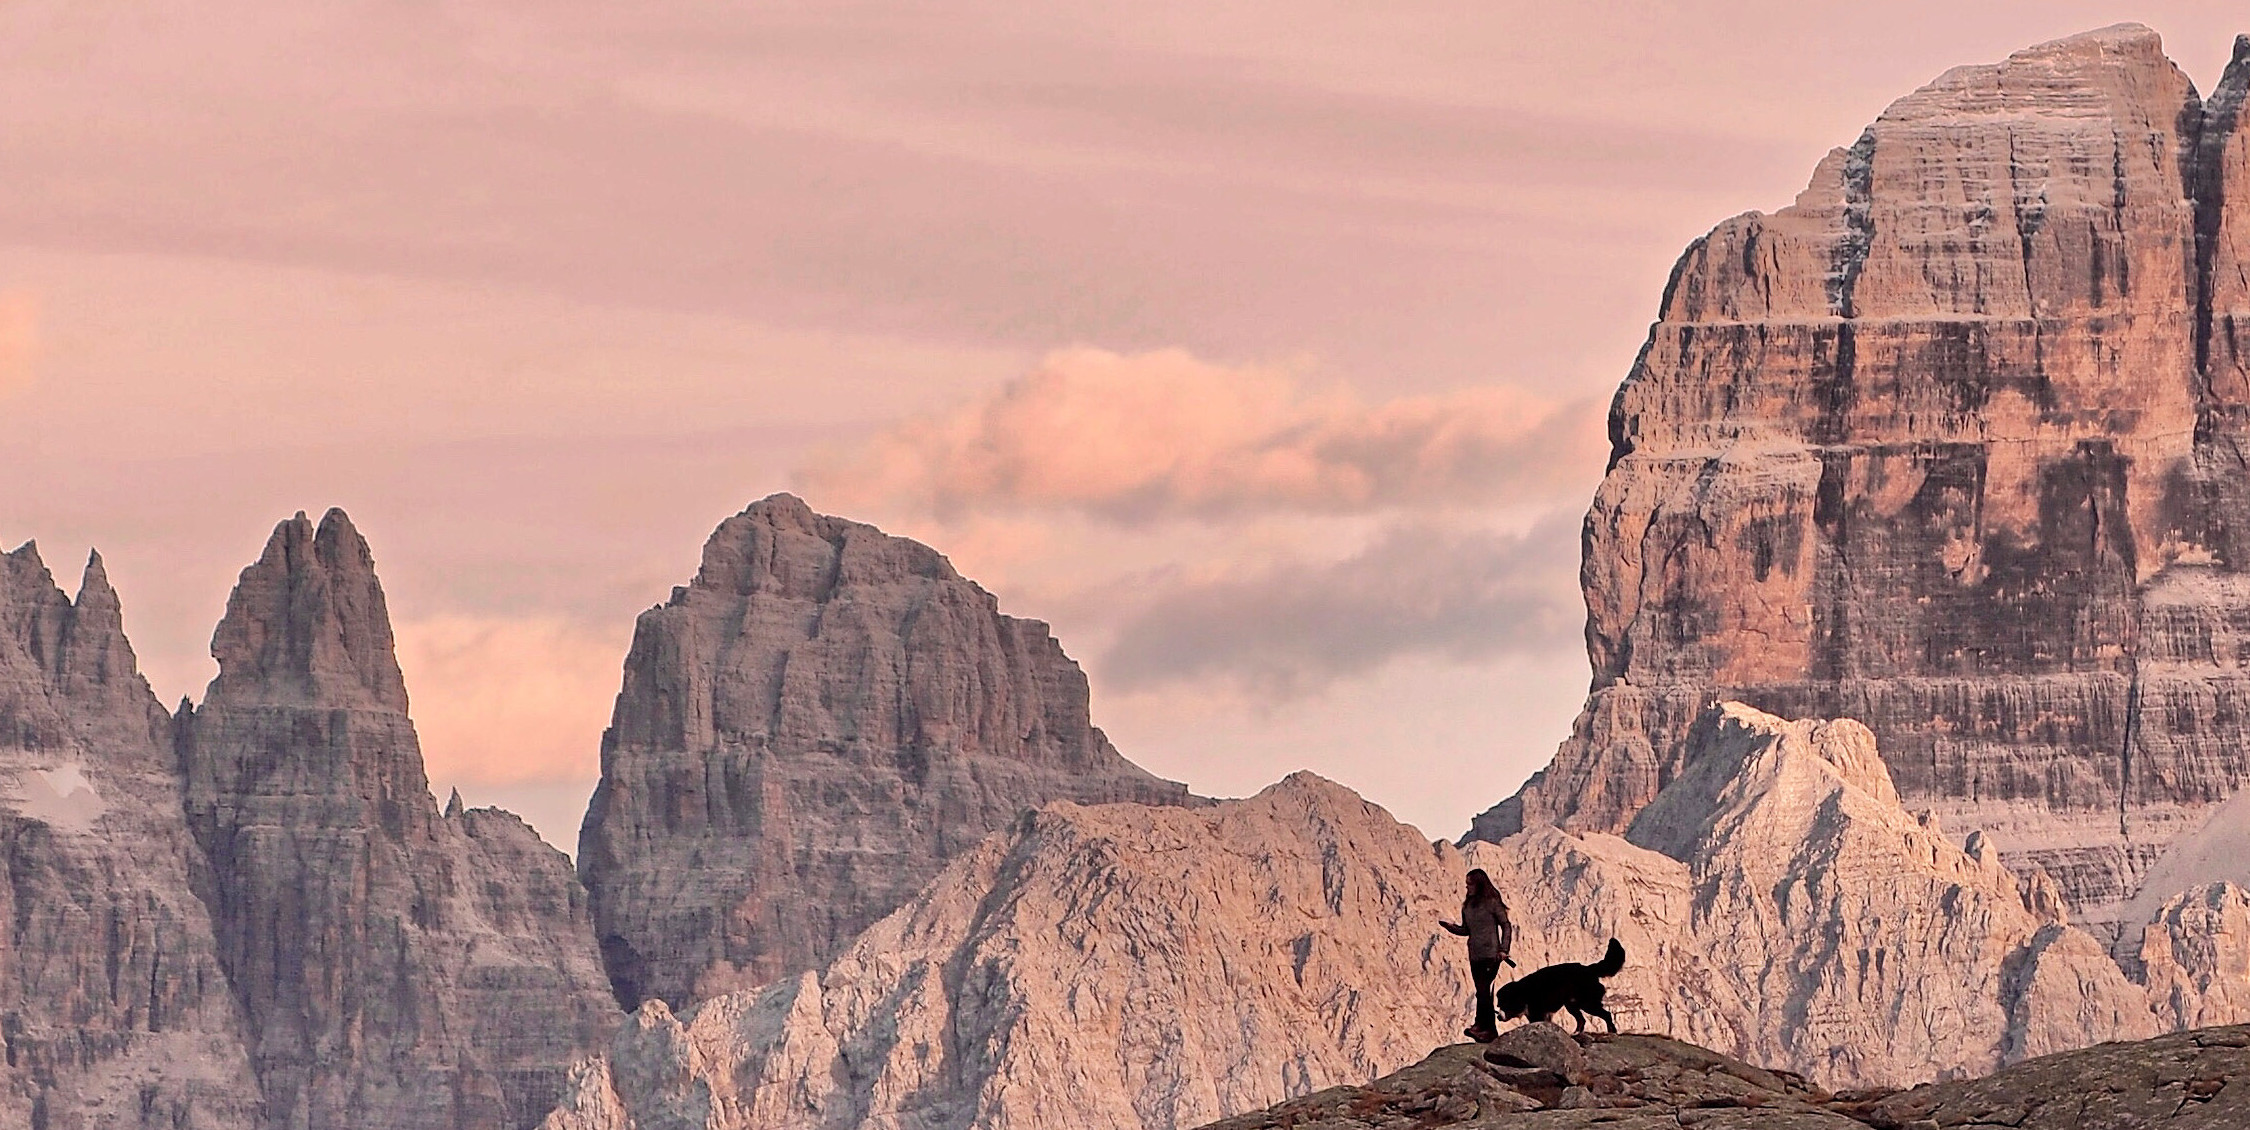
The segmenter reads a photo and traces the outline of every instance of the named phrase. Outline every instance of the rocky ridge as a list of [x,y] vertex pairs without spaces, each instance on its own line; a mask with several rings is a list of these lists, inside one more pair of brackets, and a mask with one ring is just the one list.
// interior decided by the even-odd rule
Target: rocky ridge
[[187,822],[197,844],[198,888],[211,912],[218,959],[238,1003],[269,1129],[298,1130],[371,1126],[389,1130],[509,1130],[536,1122],[552,1106],[570,1063],[605,1039],[617,1019],[595,946],[586,900],[565,859],[511,814],[451,805],[441,815],[431,797],[371,553],[344,513],[332,509],[316,527],[302,513],[278,526],[259,560],[245,569],[212,642],[221,669],[200,706],[181,709],[175,731]]
[[1470,839],[1499,839],[1525,827],[1619,834],[1688,763],[1691,724],[1709,702],[1734,698],[1786,716],[1858,717],[1878,736],[1898,792],[1954,829],[1979,829],[2024,876],[2043,870],[2082,918],[2130,949],[2132,925],[2118,916],[2167,849],[2250,779],[2250,678],[2239,641],[2250,637],[2250,464],[2242,438],[2250,397],[2243,361],[2250,157],[2237,120],[2250,75],[2250,39],[2205,102],[2145,27],[2122,25],[2027,49],[1998,64],[1957,68],[1891,106],[1851,147],[1831,152],[1792,207],[1728,219],[1682,255],[1647,343],[1611,408],[1612,463],[1585,521],[1583,575],[1594,682],[1585,710],[1551,766],[1474,826]]
[[765,984],[823,964],[992,832],[1011,826],[1022,811],[1053,801],[1191,804],[1184,786],[1157,779],[1123,759],[1089,720],[1087,679],[1040,622],[1000,614],[994,597],[960,575],[936,550],[862,524],[816,514],[795,497],[775,494],[722,523],[707,542],[696,578],[640,617],[602,757],[602,777],[581,831],[579,861],[610,975],[627,1008],[656,996],[679,1008],[725,991]]
[[609,1051],[580,1074],[546,1130],[781,1130],[792,1127],[1179,1127],[1344,1080],[1363,1079],[1413,1058],[1463,1023],[1452,989],[1465,975],[1464,959],[1435,926],[1455,885],[1450,848],[1432,844],[1343,788],[1300,773],[1250,799],[1201,808],[1050,804],[956,859],[918,897],[872,927],[825,968],[673,1013],[658,999],[644,1004]]
[[[2093,938],[2066,923],[2051,884],[2019,883],[1980,834],[1958,848],[1931,822],[1902,808],[1871,733],[1856,722],[1785,721],[1734,703],[1707,710],[1693,729],[1693,766],[1644,809],[1624,838],[1538,827],[1496,843],[1472,843],[1465,853],[1507,892],[1525,940],[1518,958],[1526,968],[1561,960],[1588,960],[1613,935],[1632,957],[1613,985],[1621,1022],[1797,1072],[1829,1086],[1892,1086],[1932,1077],[1982,1074],[2025,1056],[2158,1032],[2148,990],[2128,977]],[[2185,958],[2207,974],[2215,968],[2200,952]]]
[[0,556],[0,924],[0,1037],[5,1039],[5,1068],[0,1070],[0,1124],[26,1127],[251,1130],[259,1125],[258,1095],[232,995],[218,961],[211,921],[189,878],[198,853],[181,813],[172,761],[170,720],[141,676],[122,627],[122,606],[97,554],[89,560],[75,600],[65,597],[30,544]]
[[[1696,729],[1697,768],[1648,807],[1630,839],[1536,827],[1497,844],[1433,845],[1344,789],[1301,773],[1255,798],[1195,810],[1053,804],[978,847],[822,970],[675,1011],[647,1002],[601,1059],[585,1066],[544,1130],[729,1130],[1068,1126],[1169,1130],[1407,1065],[1467,1020],[1459,942],[1435,927],[1458,906],[1461,871],[1483,865],[1512,900],[1521,967],[1592,958],[1615,936],[1629,953],[1610,999],[1625,1026],[1700,1043],[1834,1086],[1879,1086],[1977,1074],[2052,1050],[2148,1036],[2182,1016],[2227,1016],[2250,977],[2236,967],[2246,935],[2211,936],[2203,904],[2177,906],[2149,930],[2156,989],[2132,980],[2092,937],[2066,923],[2053,883],[2019,883],[1981,835],[1965,850],[1901,806],[1869,731],[1853,722],[1789,722],[1734,704],[1710,712]],[[2239,914],[2239,894],[2208,913]]]
[[[1643,1034],[1593,1039],[1580,1051],[1552,1025],[1537,1025],[1554,1034],[1542,1040],[1518,1040],[1530,1059],[1493,1049],[1516,1066],[1492,1063],[1478,1044],[1443,1047],[1421,1062],[1366,1085],[1334,1088],[1206,1126],[1206,1130],[1429,1130],[1444,1127],[1517,1127],[1557,1130],[1597,1126],[1628,1130],[1678,1130],[1681,1126],[1775,1130],[1924,1130],[1970,1126],[2005,1126],[2020,1130],[2146,1130],[2232,1127],[2250,1120],[2250,1027],[2215,1028],[2046,1056],[2012,1066],[1985,1078],[1921,1085],[1909,1091],[1831,1093],[1787,1072],[1769,1070],[1680,1041]],[[1569,1046],[1569,1053],[1541,1054],[1544,1049]]]

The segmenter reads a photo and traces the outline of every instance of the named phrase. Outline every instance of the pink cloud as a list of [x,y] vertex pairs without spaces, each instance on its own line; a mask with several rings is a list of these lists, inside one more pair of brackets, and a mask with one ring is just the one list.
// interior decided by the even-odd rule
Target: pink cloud
[[1589,400],[1551,400],[1507,387],[1483,387],[1369,403],[1347,390],[1309,390],[1287,369],[1214,365],[1175,348],[1129,356],[1082,347],[1050,354],[1035,370],[975,404],[907,421],[855,448],[829,454],[800,475],[800,484],[817,504],[847,507],[896,507],[943,516],[994,509],[1079,510],[1129,522],[1176,515],[1215,516],[1267,511],[1358,513],[1393,508],[1551,498],[1576,492],[1601,457],[1598,414]]

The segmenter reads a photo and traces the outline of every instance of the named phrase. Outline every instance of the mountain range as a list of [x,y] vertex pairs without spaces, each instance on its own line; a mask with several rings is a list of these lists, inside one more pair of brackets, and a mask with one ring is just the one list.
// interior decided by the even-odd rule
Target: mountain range
[[[1790,209],[1729,219],[1685,252],[1610,417],[1612,456],[1583,528],[1590,698],[1554,762],[1454,843],[1434,842],[1338,785],[1299,773],[1248,799],[1206,799],[1133,766],[1092,723],[1086,676],[1041,622],[1013,617],[934,549],[775,494],[719,524],[692,579],[638,620],[574,864],[510,814],[431,796],[372,550],[342,510],[284,520],[240,578],[211,642],[219,673],[200,699],[167,711],[142,677],[99,555],[68,596],[30,544],[0,557],[0,1122],[40,1130],[940,1130],[1073,1126],[1178,1130],[1374,1079],[1421,1062],[1465,1021],[1463,954],[1442,928],[1467,867],[1485,867],[1512,900],[1524,967],[1627,949],[1612,1001],[1648,1063],[1755,1063],[1784,1098],[1966,1078],[2108,1040],[2174,1055],[2162,1033],[2250,1021],[2250,823],[2238,798],[2250,767],[2250,149],[2236,125],[2250,82],[2250,37],[2206,100],[2143,27],[2122,24],[1946,73],[1828,156]],[[1470,1102],[1590,1109],[1593,1087],[1490,1091]],[[1413,1079],[1482,1070],[1453,1051]]]

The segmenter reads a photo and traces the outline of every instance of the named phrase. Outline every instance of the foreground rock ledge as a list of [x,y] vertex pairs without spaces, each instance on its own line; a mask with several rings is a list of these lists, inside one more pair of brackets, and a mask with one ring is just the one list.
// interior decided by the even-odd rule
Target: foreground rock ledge
[[1916,1130],[1970,1126],[2005,1126],[2020,1130],[2132,1130],[2144,1127],[2237,1127],[2250,1125],[2250,1027],[2235,1026],[2180,1033],[2143,1041],[2116,1043],[2028,1060],[1982,1079],[1928,1084],[1905,1091],[1829,1093],[1788,1072],[1768,1071],[1668,1037],[1630,1034],[1588,1041],[1584,1068],[1569,1073],[1486,1064],[1479,1044],[1443,1047],[1420,1063],[1366,1085],[1331,1088],[1260,1111],[1213,1123],[1202,1130],[1362,1130],[1451,1127],[1534,1127],[1546,1130],[1597,1125],[1625,1130],[1686,1127]]

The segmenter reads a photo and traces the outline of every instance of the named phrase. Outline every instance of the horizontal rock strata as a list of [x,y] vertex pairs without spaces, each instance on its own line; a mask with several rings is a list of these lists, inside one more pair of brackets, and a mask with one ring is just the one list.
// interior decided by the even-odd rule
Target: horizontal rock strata
[[707,542],[696,578],[640,617],[602,757],[603,775],[581,832],[579,860],[611,976],[625,1005],[658,996],[675,1006],[798,973],[825,962],[993,831],[1047,801],[1189,803],[1185,787],[1152,777],[1121,757],[1089,719],[1087,679],[1040,622],[1001,615],[992,596],[959,575],[937,551],[865,525],[816,514],[794,497],[776,494],[724,522]]
[[2114,920],[2166,848],[2250,778],[2250,469],[2243,319],[2250,314],[2250,154],[2237,121],[2250,74],[2250,40],[2206,103],[2143,27],[2123,25],[2031,48],[1995,65],[1958,68],[1891,106],[1851,147],[1831,152],[1791,208],[1730,219],[1691,246],[1673,272],[1659,319],[1611,410],[1612,463],[1586,519],[1584,583],[1595,684],[1582,716],[1550,767],[1475,825],[1469,837],[1494,840],[1531,825],[1618,834],[1687,764],[1690,725],[1709,702],[1734,698],[1783,715],[1860,718],[1875,732],[1899,794],[1955,829],[1981,829],[2020,873],[2046,872],[2085,920]]

